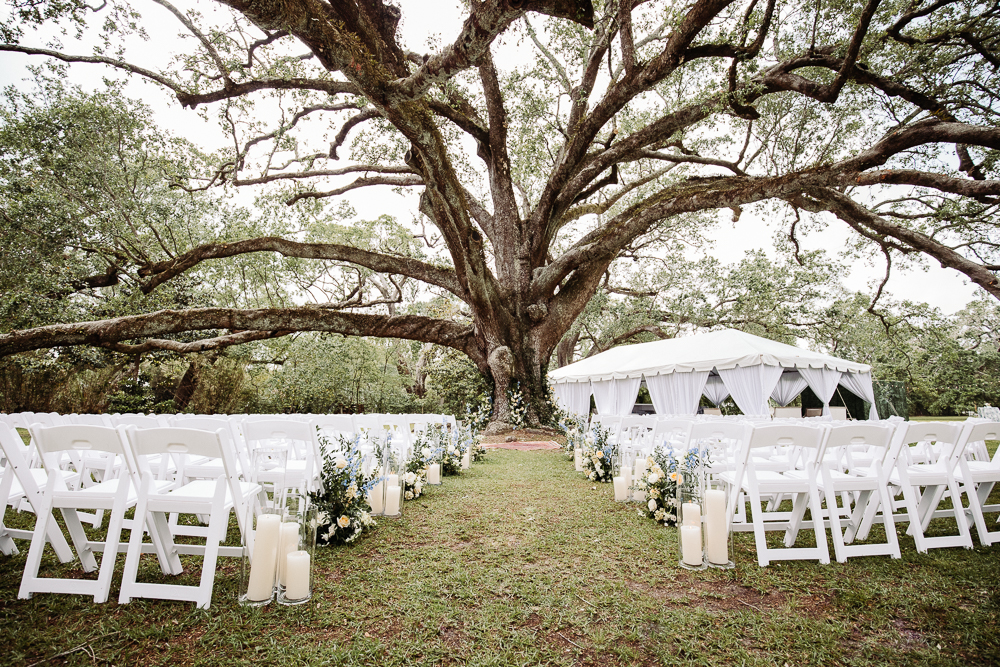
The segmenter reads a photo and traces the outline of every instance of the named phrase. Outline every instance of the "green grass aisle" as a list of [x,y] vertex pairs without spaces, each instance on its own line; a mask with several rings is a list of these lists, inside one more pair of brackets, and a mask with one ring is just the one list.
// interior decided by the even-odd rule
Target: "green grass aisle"
[[[5,639],[0,662],[26,665],[65,651],[72,651],[48,664],[568,665],[651,665],[664,664],[773,665],[995,664],[1000,661],[1000,598],[995,581],[1000,568],[1000,549],[939,550],[922,557],[904,535],[902,561],[879,558],[855,560],[846,565],[794,563],[757,568],[750,534],[736,538],[737,570],[692,573],[678,569],[674,532],[638,517],[634,506],[613,503],[609,486],[588,484],[557,451],[493,451],[483,463],[406,504],[402,520],[383,520],[372,535],[347,548],[317,550],[317,602],[301,608],[242,609],[234,602],[239,563],[222,560],[211,611],[202,613],[188,604],[149,601],[95,606],[85,598],[44,595],[30,601],[15,600],[24,556],[0,557],[0,632]],[[147,577],[156,576],[155,558],[146,564]]]

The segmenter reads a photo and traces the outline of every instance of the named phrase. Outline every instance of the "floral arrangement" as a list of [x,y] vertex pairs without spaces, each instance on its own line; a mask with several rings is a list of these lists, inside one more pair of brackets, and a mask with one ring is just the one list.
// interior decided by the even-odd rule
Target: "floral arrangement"
[[466,424],[459,427],[454,436],[455,441],[460,443],[463,455],[466,450],[471,451],[470,458],[470,463],[478,462],[486,459],[486,450],[483,446],[483,434],[475,432],[471,425]]
[[482,435],[477,435],[469,441],[469,445],[471,448],[471,463],[485,461],[487,457],[487,450],[484,446],[483,442]]
[[647,469],[644,475],[633,483],[632,489],[646,492],[647,501],[645,506],[638,510],[640,515],[654,520],[665,525],[676,525],[678,512],[677,499],[678,485],[693,484],[702,470],[709,462],[707,453],[694,449],[679,453],[671,449],[657,448],[652,455],[647,457]]
[[510,416],[510,421],[515,430],[527,427],[527,406],[523,394],[520,390],[519,384],[517,389],[509,388],[507,393]]
[[596,425],[583,444],[582,453],[584,473],[590,481],[607,483],[613,480],[613,462],[618,455],[617,445],[609,442],[610,430]]
[[466,417],[465,421],[474,436],[481,434],[488,424],[492,413],[492,396],[486,395],[479,400],[478,405],[474,410],[471,404],[466,404]]
[[419,498],[426,483],[427,465],[421,457],[413,456],[406,464],[403,476],[404,490],[403,494],[404,500],[412,500]]
[[335,450],[326,438],[321,436],[320,441],[323,454],[323,466],[321,472],[321,490],[309,493],[309,497],[318,514],[317,543],[321,545],[333,545],[348,544],[354,541],[366,530],[373,528],[376,524],[370,513],[367,494],[379,481],[375,476],[365,475],[362,468],[363,456],[358,445],[358,439],[350,440],[338,435],[339,445]]

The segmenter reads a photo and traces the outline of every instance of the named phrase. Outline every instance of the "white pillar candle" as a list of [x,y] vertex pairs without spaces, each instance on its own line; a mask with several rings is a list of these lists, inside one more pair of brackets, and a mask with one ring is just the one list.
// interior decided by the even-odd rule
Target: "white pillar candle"
[[582,451],[578,446],[574,451],[575,465],[575,469],[578,473],[583,471],[582,455]]
[[619,502],[627,500],[628,486],[624,476],[616,476],[613,478],[614,494],[615,501],[619,501]]
[[395,516],[399,513],[400,503],[400,486],[396,485],[391,485],[386,487],[385,509],[385,516]]
[[377,515],[382,513],[383,507],[383,490],[384,482],[380,481],[369,493],[368,499],[372,509],[372,513]]
[[257,528],[255,534],[253,551],[251,555],[251,568],[248,584],[247,597],[250,601],[259,602],[271,599],[274,586],[276,567],[277,550],[279,545],[279,531],[281,520],[277,514],[262,514],[257,519]]
[[462,469],[471,469],[471,450],[467,449],[464,454],[462,460]]
[[701,507],[696,503],[687,502],[689,503],[683,503],[682,507],[683,523],[688,526],[701,526]]
[[724,565],[729,562],[728,543],[728,523],[726,515],[726,492],[720,489],[710,489],[706,491],[705,502],[706,544],[706,554],[710,563]]
[[386,476],[386,487],[395,486],[399,486],[399,479],[398,475],[394,474],[390,474]]
[[428,471],[427,478],[429,484],[440,484],[440,464],[434,463],[428,466]]
[[287,554],[298,550],[299,544],[298,544],[300,524],[292,521],[280,523],[279,536],[279,543],[277,556],[278,568],[278,583],[282,586],[287,586],[285,566]]
[[699,566],[703,564],[703,560],[701,530],[700,526],[682,525],[680,528],[681,539],[682,557],[684,563],[691,566]]
[[[647,469],[647,463],[646,458],[640,457],[636,459],[634,466],[633,480],[637,481],[641,481]],[[646,499],[646,491],[638,490],[633,492],[633,500],[639,502],[644,502]]]
[[310,559],[308,551],[294,551],[286,556],[287,580],[285,596],[288,600],[301,600],[310,596]]

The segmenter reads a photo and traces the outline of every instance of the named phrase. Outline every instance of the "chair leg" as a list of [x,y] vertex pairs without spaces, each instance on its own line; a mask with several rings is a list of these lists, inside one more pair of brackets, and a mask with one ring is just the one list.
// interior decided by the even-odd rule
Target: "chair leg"
[[886,485],[879,484],[877,500],[874,498],[869,501],[872,505],[881,505],[884,522],[883,525],[886,535],[887,541],[891,550],[891,557],[900,560],[901,556],[892,509],[892,498]]
[[128,604],[131,600],[131,588],[136,583],[139,563],[141,556],[145,522],[142,520],[146,515],[146,509],[150,484],[149,478],[145,475],[142,480],[134,515],[134,524],[130,536],[119,596],[119,604]]
[[[837,495],[834,490],[832,481],[826,469],[823,470],[824,481],[824,489],[831,526],[831,533],[834,544],[835,557],[838,562],[843,563],[847,561],[845,547],[840,518],[840,514],[837,504]],[[817,526],[817,523],[814,518],[814,532]],[[846,493],[841,495],[846,498]]]
[[76,510],[61,508],[60,511],[62,515],[75,550],[80,560],[82,568],[86,572],[92,572],[98,569],[97,562],[92,548],[84,530],[78,514]]
[[[784,539],[784,545],[791,548],[795,542],[802,523],[807,505],[808,494],[804,493],[800,493],[793,496],[793,508]],[[819,517],[814,517],[814,524],[816,520],[822,521],[822,515]]]
[[903,483],[902,488],[903,498],[907,513],[908,526],[907,533],[913,537],[918,553],[927,553],[928,550],[921,524],[917,503],[915,496],[916,490],[908,483]]
[[213,510],[210,517],[198,597],[197,604],[199,608],[207,609],[210,607],[216,569],[219,547],[227,526],[229,513],[224,506],[226,490],[225,480],[220,477],[213,503]]
[[18,595],[18,599],[30,599],[34,591],[34,583],[38,577],[42,555],[46,541],[45,537],[49,522],[55,523],[51,513],[51,502],[47,499],[51,496],[46,495],[41,501],[36,509],[39,513],[36,518],[36,523],[23,572],[22,579]]
[[826,529],[823,517],[822,505],[819,494],[817,485],[815,483],[815,474],[813,474],[810,486],[811,511],[813,520],[813,530],[816,542],[820,552],[819,563],[824,564],[830,564],[829,549],[826,537]]
[[868,507],[871,502],[872,491],[865,490],[857,493],[855,501],[854,510],[848,517],[848,527],[844,534],[844,538],[845,544],[853,543],[855,539],[859,529],[863,522],[868,511]]
[[[95,603],[101,603],[106,602],[109,596],[114,570],[114,565],[117,558],[122,529],[130,484],[126,477],[119,482],[119,488],[116,495],[114,508],[111,512],[108,530],[98,580],[97,591],[94,596]],[[141,533],[141,526],[137,531]]]

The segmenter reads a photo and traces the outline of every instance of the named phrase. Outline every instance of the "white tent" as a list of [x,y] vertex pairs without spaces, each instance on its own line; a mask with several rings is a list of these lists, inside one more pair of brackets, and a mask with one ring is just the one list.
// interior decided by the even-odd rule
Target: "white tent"
[[727,391],[746,416],[765,416],[769,414],[768,397],[785,405],[808,385],[824,403],[824,414],[829,414],[829,403],[839,384],[873,405],[869,417],[877,420],[870,366],[792,346],[731,329],[697,335],[618,347],[548,373],[556,396],[570,412],[586,415],[589,407],[589,393],[593,393],[599,414],[625,414],[631,412],[642,378],[646,383],[658,414],[694,414],[703,393],[715,402],[723,399]]

